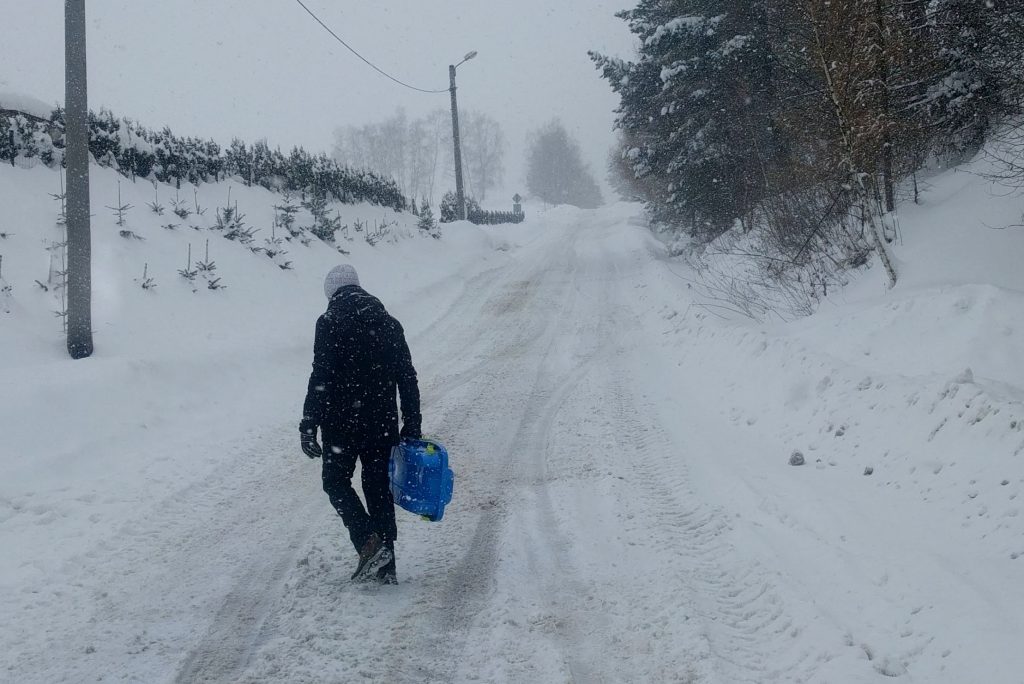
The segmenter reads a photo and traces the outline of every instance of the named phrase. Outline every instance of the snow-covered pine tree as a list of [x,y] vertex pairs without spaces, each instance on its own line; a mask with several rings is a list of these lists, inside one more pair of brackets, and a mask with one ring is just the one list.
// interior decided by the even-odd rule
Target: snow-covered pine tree
[[[593,208],[599,206],[602,201],[599,187],[583,161],[579,145],[570,135],[561,122],[556,119],[534,132],[528,153],[526,181],[530,194],[554,205],[568,204],[583,208]],[[475,210],[480,212],[480,206],[476,205]],[[470,209],[467,205],[467,216]]]
[[225,151],[224,166],[225,173],[229,176],[238,176],[247,186],[252,173],[252,165],[250,153],[245,143],[238,138],[234,138],[228,147]]
[[0,116],[0,162],[8,162],[13,165],[14,161],[17,156],[17,148],[14,141],[14,131],[10,121],[6,116]]
[[301,204],[310,213],[313,220],[312,224],[305,228],[318,238],[325,241],[333,241],[335,234],[341,227],[340,217],[330,217],[329,212],[329,202],[324,194],[315,193]]
[[440,238],[440,234],[439,227],[434,217],[432,209],[425,198],[422,203],[418,214],[420,218],[417,225],[419,229],[435,238]]
[[311,186],[313,181],[312,165],[312,161],[308,153],[302,147],[294,147],[289,155],[288,162],[288,168],[286,177],[287,187],[291,190],[300,192]]
[[294,203],[294,197],[290,191],[285,191],[283,195],[283,199],[281,203],[274,206],[275,212],[275,222],[287,232],[289,239],[298,237],[302,234],[302,230],[295,225],[296,221],[296,215],[301,208]]
[[277,174],[274,162],[274,156],[267,143],[266,139],[255,141],[251,148],[251,174],[249,179],[251,184],[259,185],[267,188],[271,188],[271,181]]
[[613,190],[620,199],[625,201],[640,202],[644,201],[646,194],[639,186],[638,180],[630,159],[624,154],[624,150],[630,149],[634,146],[626,143],[624,135],[620,132],[617,143],[609,150],[606,163],[606,179]]
[[443,196],[440,205],[440,223],[450,223],[456,221],[459,213],[458,208],[457,195],[452,191],[448,191]]
[[28,159],[35,159],[40,157],[41,151],[37,134],[38,126],[37,122],[23,115],[16,115],[10,121],[13,134],[13,144],[17,150],[14,158],[21,157]]
[[944,72],[932,85],[929,93],[939,108],[937,120],[948,146],[969,153],[978,148],[999,117],[1008,111],[1004,91],[1012,79],[1014,58],[1012,48],[1007,49],[1006,42],[1012,32],[1005,29],[1021,18],[1021,11],[1017,3],[978,2],[974,0],[935,0],[929,14],[929,24],[939,51]]
[[1020,123],[1024,108],[1024,5],[1014,0],[990,0],[986,2],[974,2],[970,0],[935,0],[930,7],[930,17],[946,71],[933,85],[930,93],[941,108],[940,128],[951,149],[961,158],[974,152],[987,140],[995,138],[987,151],[998,163],[999,170],[995,175],[999,180],[1015,186],[1024,185],[1024,165],[1020,161],[1024,148],[1024,128]]
[[709,239],[731,226],[735,219],[769,191],[769,168],[780,153],[772,122],[774,79],[767,35],[773,17],[766,0],[642,0],[635,9],[618,13],[641,42],[638,61],[628,62],[591,53],[591,57],[621,99],[617,123],[632,147],[623,151],[637,177],[648,180],[644,188],[654,219],[665,223],[689,226],[692,233]]
[[117,160],[121,151],[120,136],[121,122],[108,110],[102,108],[98,114],[90,113],[89,118],[89,152],[99,165],[116,168]]

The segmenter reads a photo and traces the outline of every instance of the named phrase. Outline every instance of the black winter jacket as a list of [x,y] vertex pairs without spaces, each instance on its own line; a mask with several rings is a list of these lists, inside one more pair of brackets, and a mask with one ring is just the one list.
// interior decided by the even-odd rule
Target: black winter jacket
[[358,286],[342,287],[331,299],[327,311],[317,320],[313,364],[303,411],[303,419],[300,429],[304,431],[319,426],[349,443],[365,446],[398,444],[400,438],[396,400],[396,386],[400,396],[404,434],[419,437],[421,426],[420,400],[416,373],[402,327],[386,310],[380,301]]

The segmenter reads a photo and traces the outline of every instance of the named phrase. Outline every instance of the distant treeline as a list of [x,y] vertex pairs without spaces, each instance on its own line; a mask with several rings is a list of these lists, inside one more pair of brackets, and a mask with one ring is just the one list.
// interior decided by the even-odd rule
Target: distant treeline
[[[467,220],[477,225],[496,225],[514,223],[521,223],[526,215],[521,211],[488,211],[483,209],[475,198],[467,197],[465,201],[466,215]],[[458,220],[458,202],[455,192],[449,191],[442,197],[440,206],[441,218],[441,223],[450,223]]]
[[467,211],[467,220],[477,225],[488,225],[517,224],[522,222],[525,217],[524,213],[479,210]]
[[[224,149],[215,141],[174,135],[168,127],[155,131],[127,118],[118,118],[109,110],[89,114],[90,151],[97,164],[111,168],[132,179],[154,180],[179,186],[183,181],[197,185],[237,177],[247,185],[258,185],[270,190],[308,193],[347,203],[367,202],[401,211],[407,208],[407,201],[394,180],[374,173],[343,166],[323,153],[314,155],[297,146],[287,155],[261,141],[250,145],[236,138]],[[35,159],[50,167],[64,164],[64,110],[56,108],[48,119],[17,111],[0,109],[0,162],[14,163],[18,158]]]

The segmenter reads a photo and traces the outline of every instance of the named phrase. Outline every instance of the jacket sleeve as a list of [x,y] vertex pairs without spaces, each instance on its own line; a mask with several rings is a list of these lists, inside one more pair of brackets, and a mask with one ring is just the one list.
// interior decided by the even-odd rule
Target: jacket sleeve
[[327,398],[329,394],[329,385],[332,379],[329,345],[330,341],[329,324],[325,316],[321,316],[317,321],[315,334],[313,363],[303,410],[303,416],[300,430],[305,432],[311,427],[316,427],[322,425],[327,412]]
[[420,408],[420,395],[418,387],[418,378],[412,362],[411,355],[401,324],[395,320],[396,381],[399,393],[402,418],[402,434],[413,431],[418,436],[421,430],[422,419]]

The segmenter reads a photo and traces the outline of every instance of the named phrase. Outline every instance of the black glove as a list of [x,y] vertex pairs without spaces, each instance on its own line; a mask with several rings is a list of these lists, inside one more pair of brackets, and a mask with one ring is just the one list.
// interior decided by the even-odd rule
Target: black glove
[[418,424],[405,423],[400,432],[400,438],[408,440],[422,440],[421,426]]
[[300,435],[302,451],[311,459],[321,458],[322,454],[322,450],[317,440],[317,426],[310,421],[304,420],[300,424]]

